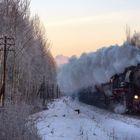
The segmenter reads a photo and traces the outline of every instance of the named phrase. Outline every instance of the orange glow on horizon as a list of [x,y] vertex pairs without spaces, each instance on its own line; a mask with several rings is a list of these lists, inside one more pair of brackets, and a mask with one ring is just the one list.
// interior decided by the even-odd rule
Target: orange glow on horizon
[[52,45],[51,49],[53,56],[56,56],[60,54],[71,57],[69,56],[75,55],[80,56],[82,53],[87,52],[95,51],[100,48],[105,47],[116,44],[123,44],[123,41],[124,43],[126,37],[125,32],[127,23],[130,23],[133,30],[134,29],[140,31],[140,29],[139,25],[140,21],[136,24],[133,23],[136,17],[134,15],[133,17],[129,16],[129,13],[121,13],[117,12],[119,13],[114,13],[107,15],[98,16],[92,17],[87,17],[61,21],[60,22],[56,21],[48,23],[46,22],[45,26],[47,30],[48,39],[51,40]]
[[128,25],[132,31],[137,30],[135,31],[140,31],[140,11],[139,4],[140,6],[140,1],[136,0],[131,1],[131,0],[86,0],[56,0],[50,1],[45,0],[41,2],[37,0],[33,0],[31,3],[31,13],[33,14],[37,13],[41,19],[46,28],[47,32],[47,37],[51,42],[51,51],[54,56],[61,54],[65,56],[79,55],[84,52],[88,52],[95,51],[99,48],[116,44],[122,44],[125,40],[125,33],[126,25]]

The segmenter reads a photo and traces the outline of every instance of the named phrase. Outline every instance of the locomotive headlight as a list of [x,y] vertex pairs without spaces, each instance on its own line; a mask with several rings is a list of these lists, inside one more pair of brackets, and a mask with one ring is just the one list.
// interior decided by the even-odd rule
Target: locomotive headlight
[[135,100],[139,99],[139,96],[138,95],[134,95],[134,99],[137,99]]

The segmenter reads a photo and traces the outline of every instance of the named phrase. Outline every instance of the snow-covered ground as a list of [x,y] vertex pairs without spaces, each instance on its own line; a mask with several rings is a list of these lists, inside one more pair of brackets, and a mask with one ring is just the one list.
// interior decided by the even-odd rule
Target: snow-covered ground
[[[47,140],[140,140],[140,120],[138,119],[131,118],[127,116],[112,113],[92,106],[86,105],[77,101],[73,101],[69,98],[64,97],[55,101],[49,105],[49,109],[38,114],[35,116],[40,116],[40,117],[37,122],[37,126],[39,133],[42,137],[42,139]],[[80,114],[74,110],[80,109]]]

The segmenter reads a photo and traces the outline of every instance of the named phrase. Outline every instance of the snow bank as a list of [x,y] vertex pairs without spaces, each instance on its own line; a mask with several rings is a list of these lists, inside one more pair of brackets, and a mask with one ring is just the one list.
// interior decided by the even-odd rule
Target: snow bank
[[[99,109],[95,107],[86,105],[78,102],[77,101],[73,101],[68,98],[61,98],[63,99],[59,99],[54,102],[49,106],[49,110],[42,112],[38,114],[37,115],[41,117],[37,122],[37,126],[39,134],[41,135],[43,140],[127,140],[139,140],[140,138],[139,131],[140,133],[140,120],[138,119],[129,118],[129,117],[121,115],[111,113],[104,110]],[[80,114],[79,114],[73,110],[78,109],[80,110]]]
[[115,45],[116,46],[111,46],[107,48],[103,48],[91,53],[87,54],[83,53],[80,57],[81,58],[76,58],[75,56],[71,57],[68,64],[65,65],[59,70],[57,80],[58,78],[58,83],[62,91],[66,93],[73,93],[77,91],[82,88],[87,88],[85,87],[92,86],[109,81],[109,80],[114,74],[123,72],[125,68],[129,66],[134,65],[134,66],[140,63],[140,50],[137,48],[126,43],[121,46]]
[[85,115],[81,113],[82,114],[79,114],[73,110],[78,109],[75,107],[71,108],[69,103],[64,99],[56,101],[51,107],[50,107],[48,111],[46,111],[42,114],[39,115],[44,117],[45,118],[39,121],[38,120],[37,126],[39,133],[42,137],[42,139],[47,140],[90,140],[97,139],[104,140],[108,140],[109,138],[105,132],[99,127],[98,126],[97,122],[91,119],[90,119]]

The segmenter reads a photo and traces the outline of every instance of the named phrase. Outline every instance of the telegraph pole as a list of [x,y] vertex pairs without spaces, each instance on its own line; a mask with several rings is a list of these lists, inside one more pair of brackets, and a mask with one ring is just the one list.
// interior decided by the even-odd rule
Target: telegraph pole
[[14,38],[9,38],[6,36],[5,36],[1,38],[0,39],[2,42],[0,42],[0,45],[4,46],[2,47],[4,48],[0,50],[1,51],[3,51],[3,75],[2,82],[3,80],[2,85],[0,91],[0,96],[2,104],[2,107],[4,107],[5,96],[6,82],[6,67],[7,53],[9,51],[15,51],[12,49],[7,49],[8,46],[11,47],[9,46],[16,45],[10,41],[13,41],[14,43]]
[[7,38],[8,37],[4,36],[4,48],[3,61],[3,91],[2,102],[2,106],[4,106],[5,95],[5,91],[6,77],[6,53],[7,49],[6,51],[7,43]]

